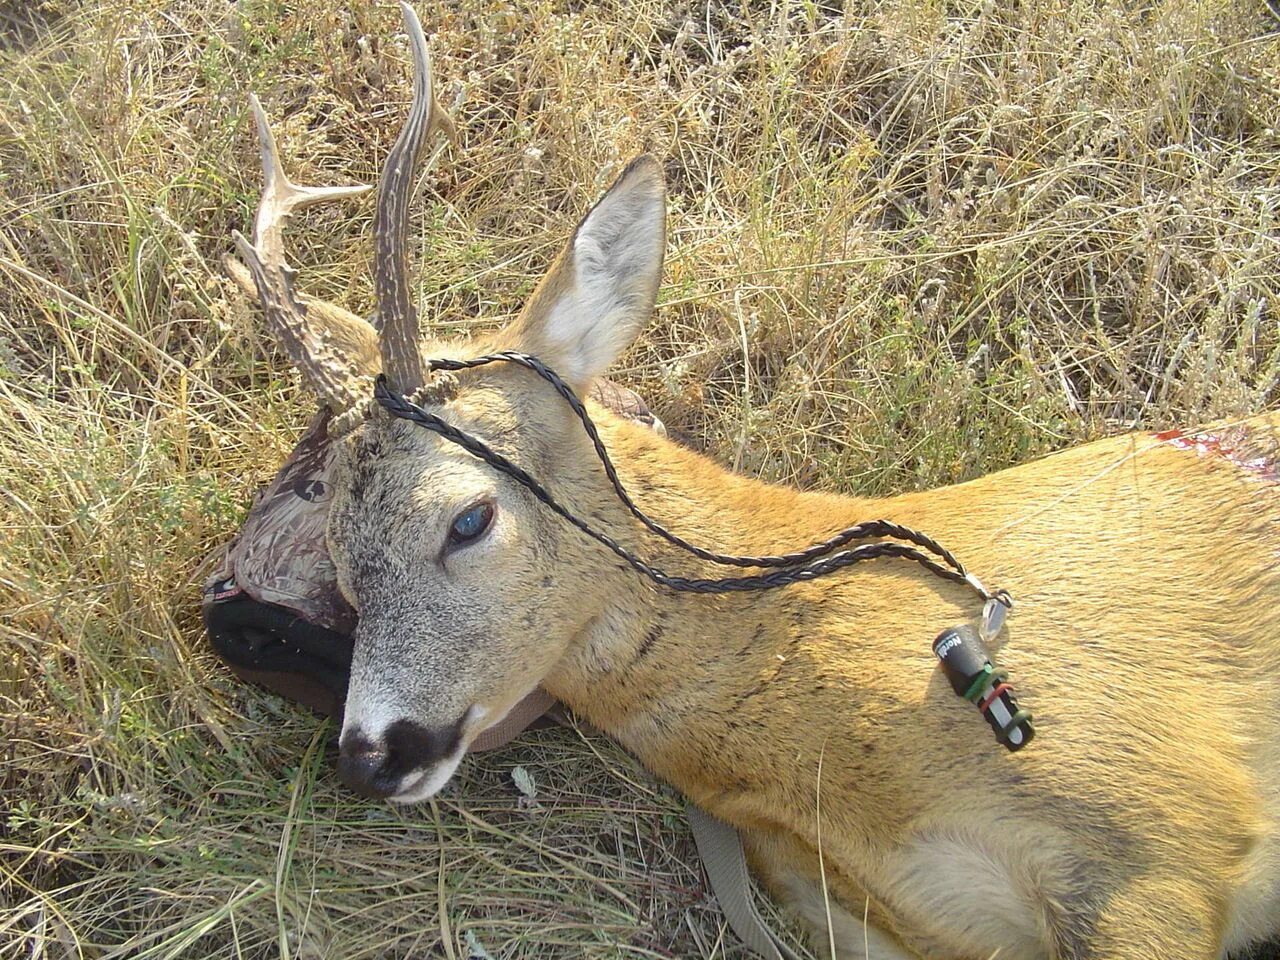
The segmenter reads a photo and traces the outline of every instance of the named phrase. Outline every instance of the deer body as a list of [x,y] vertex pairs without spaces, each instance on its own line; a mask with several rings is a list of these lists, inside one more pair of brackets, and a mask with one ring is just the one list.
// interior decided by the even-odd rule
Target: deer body
[[636,337],[654,308],[665,242],[663,173],[652,158],[635,160],[584,219],[515,324],[477,342],[420,344],[403,248],[412,169],[435,119],[425,40],[413,12],[404,7],[418,78],[409,120],[378,188],[375,277],[381,328],[297,294],[283,258],[282,220],[299,205],[354,194],[355,188],[304,189],[288,183],[255,100],[267,182],[252,242],[237,238],[269,322],[307,381],[333,409],[337,451],[328,537],[342,591],[360,614],[338,763],[342,778],[361,793],[407,803],[429,798],[450,779],[471,741],[539,683],[632,750],[650,769],[744,832],[757,872],[812,923],[816,942],[843,956],[901,957],[1211,960],[1280,931],[1280,573],[1280,490],[1275,483],[1280,417],[1261,417],[1234,428],[1233,450],[1137,435],[1101,441],[959,486],[876,501],[800,492],[738,477],[648,431],[592,409],[626,486],[647,511],[682,534],[721,552],[764,554],[800,548],[858,521],[883,518],[928,532],[1019,603],[995,650],[1039,724],[1038,741],[1011,755],[941,677],[929,644],[942,629],[978,615],[973,594],[900,559],[863,563],[815,581],[753,594],[681,595],[649,583],[542,506],[525,489],[442,437],[369,406],[370,375],[385,370],[392,388],[533,473],[575,511],[671,573],[721,575],[646,533],[614,498],[578,422],[547,384],[520,367],[483,367],[441,379],[429,361],[515,350],[538,357],[583,392]]
[[[802,901],[816,890],[819,831],[832,898],[860,919],[864,908],[924,956],[1002,957],[1209,956],[1274,932],[1280,922],[1280,852],[1274,834],[1280,813],[1280,732],[1278,728],[1280,487],[1230,462],[1138,435],[1101,441],[962,485],[878,501],[799,493],[732,476],[660,437],[608,420],[606,438],[627,484],[658,514],[726,550],[756,554],[814,540],[857,521],[887,516],[934,534],[1019,599],[997,653],[1036,714],[1042,738],[1020,754],[1006,754],[970,706],[955,696],[933,661],[928,643],[943,625],[974,618],[973,596],[904,564],[866,565],[814,582],[743,597],[687,596],[649,587],[627,569],[563,572],[589,578],[603,596],[600,611],[544,684],[699,804],[751,834],[757,868],[782,895]],[[1262,449],[1280,449],[1280,418],[1261,417],[1245,426]],[[593,510],[624,526],[611,492],[600,482]]]

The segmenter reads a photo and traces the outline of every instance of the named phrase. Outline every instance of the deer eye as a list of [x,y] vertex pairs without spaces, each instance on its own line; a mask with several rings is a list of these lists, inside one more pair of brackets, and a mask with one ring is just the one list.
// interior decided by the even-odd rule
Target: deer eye
[[494,513],[494,505],[487,500],[469,508],[455,518],[450,528],[448,539],[450,546],[464,545],[477,539],[485,533],[490,526]]

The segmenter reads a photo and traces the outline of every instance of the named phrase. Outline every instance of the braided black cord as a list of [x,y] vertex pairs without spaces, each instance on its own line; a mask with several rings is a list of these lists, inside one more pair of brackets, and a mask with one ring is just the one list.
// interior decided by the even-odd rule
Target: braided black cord
[[588,536],[605,546],[639,572],[659,584],[678,591],[706,594],[770,589],[816,578],[863,561],[885,556],[897,556],[913,560],[943,579],[962,584],[971,584],[964,574],[947,568],[914,548],[900,543],[882,542],[867,544],[820,558],[804,566],[738,578],[704,579],[688,578],[669,574],[646,563],[607,535],[594,529],[563,506],[534,478],[522,468],[478,439],[460,430],[441,418],[388,391],[384,377],[380,376],[375,387],[375,398],[391,415],[419,424],[461,447],[481,460],[519,483],[548,508]]
[[529,369],[551,384],[570,407],[582,424],[618,498],[633,516],[652,532],[678,547],[703,560],[723,565],[747,567],[793,567],[828,554],[852,541],[878,537],[887,537],[910,542],[936,555],[963,578],[967,571],[952,553],[925,534],[886,520],[866,521],[843,530],[826,540],[799,551],[781,555],[751,556],[724,554],[704,549],[669,531],[642,511],[630,497],[622,483],[598,431],[580,398],[563,379],[534,356],[512,351],[507,351],[466,360],[441,359],[428,361],[429,369],[451,371],[469,369],[497,362],[512,362]]

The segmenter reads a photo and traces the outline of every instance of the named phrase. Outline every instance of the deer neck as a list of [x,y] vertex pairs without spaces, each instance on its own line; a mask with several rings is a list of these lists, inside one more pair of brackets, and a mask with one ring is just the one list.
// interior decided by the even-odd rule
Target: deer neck
[[[823,695],[841,696],[842,710],[859,697],[859,650],[876,663],[929,656],[929,620],[900,637],[896,622],[884,623],[889,608],[866,602],[869,596],[890,597],[908,607],[930,608],[934,634],[973,598],[900,559],[873,560],[817,581],[757,592],[702,595],[675,592],[655,585],[584,540],[580,574],[600,606],[545,684],[550,692],[640,757],[650,768],[701,802],[733,781],[737,767],[782,763],[776,736],[751,736],[751,728],[777,730],[777,710],[794,710],[801,701],[820,711]],[[644,429],[602,417],[601,432],[632,498],[652,517],[701,546],[724,552],[757,555],[797,550],[862,520],[894,515],[899,503],[801,492],[740,477]],[[750,571],[706,564],[652,536],[641,534],[592,463],[577,479],[577,490],[589,490],[586,515],[606,519],[608,529],[656,567],[693,577],[739,576]],[[833,649],[853,654],[837,662],[827,656]]]

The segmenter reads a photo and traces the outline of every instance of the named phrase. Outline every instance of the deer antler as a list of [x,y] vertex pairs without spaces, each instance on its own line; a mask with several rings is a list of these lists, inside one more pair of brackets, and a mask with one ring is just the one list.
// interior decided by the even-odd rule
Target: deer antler
[[324,201],[348,198],[369,191],[369,186],[317,187],[294,184],[285,175],[266,116],[255,94],[250,94],[250,103],[257,125],[265,180],[255,222],[253,245],[239,231],[233,231],[233,238],[252,276],[268,322],[279,342],[310,386],[335,412],[351,409],[362,397],[354,375],[338,352],[307,323],[307,308],[297,297],[294,288],[295,271],[284,260],[283,226],[289,215],[297,208]]
[[397,390],[403,394],[412,393],[426,381],[418,343],[419,332],[417,312],[409,292],[407,245],[408,207],[415,171],[429,134],[439,127],[449,129],[451,124],[446,115],[436,109],[433,99],[430,58],[426,39],[416,12],[402,0],[401,6],[406,29],[409,35],[414,65],[414,82],[412,102],[405,125],[387,157],[379,182],[374,225],[375,254],[374,282],[381,335],[383,371]]
[[[284,222],[295,209],[309,204],[354,196],[370,190],[368,186],[312,187],[292,183],[284,173],[272,133],[258,99],[251,94],[250,102],[258,128],[265,183],[257,214],[252,245],[237,231],[232,235],[251,274],[270,327],[311,388],[336,412],[352,409],[365,397],[348,359],[323,332],[307,322],[307,307],[294,290],[295,271],[285,263],[283,233]],[[407,246],[408,207],[415,170],[430,132],[440,128],[453,137],[453,122],[434,104],[428,48],[418,17],[407,3],[401,3],[404,20],[410,38],[415,71],[413,95],[409,116],[386,161],[380,177],[374,222],[375,251],[374,274],[382,369],[401,393],[412,393],[426,382],[419,351],[417,311],[409,295]]]

